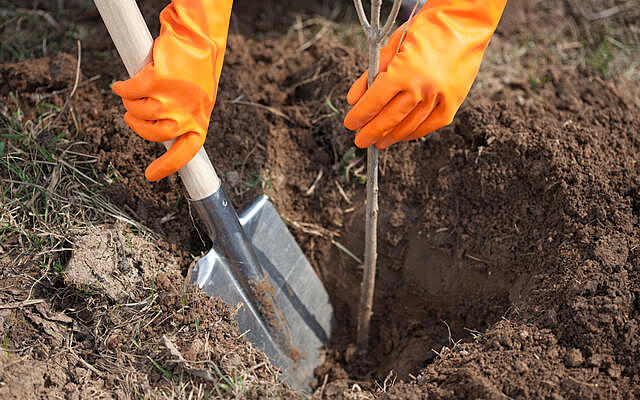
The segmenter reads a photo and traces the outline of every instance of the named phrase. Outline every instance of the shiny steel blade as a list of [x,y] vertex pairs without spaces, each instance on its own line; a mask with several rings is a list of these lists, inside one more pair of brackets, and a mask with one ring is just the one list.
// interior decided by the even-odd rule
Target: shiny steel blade
[[201,289],[211,296],[218,296],[231,305],[243,304],[236,317],[241,331],[254,345],[268,356],[273,365],[282,370],[284,379],[294,388],[309,393],[314,369],[324,361],[323,346],[329,342],[333,319],[333,313],[328,295],[322,283],[270,201],[263,195],[252,204],[239,213],[240,223],[272,285],[277,308],[286,322],[286,330],[289,344],[284,345],[270,335],[266,320],[252,303],[243,285],[238,280],[214,242],[213,249],[199,260],[192,273],[192,284],[198,284]]

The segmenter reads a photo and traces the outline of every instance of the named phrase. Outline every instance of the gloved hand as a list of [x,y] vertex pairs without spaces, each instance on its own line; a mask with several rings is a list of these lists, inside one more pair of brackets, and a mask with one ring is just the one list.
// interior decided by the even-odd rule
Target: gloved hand
[[397,28],[381,51],[380,72],[371,86],[367,89],[368,73],[364,73],[352,86],[347,95],[348,104],[355,105],[346,116],[344,123],[349,130],[361,130],[356,134],[355,143],[358,147],[364,148],[374,144],[380,148],[385,148],[399,141],[407,141],[421,137],[452,122],[454,116],[470,89],[479,69],[484,51],[497,25],[507,0],[430,0],[412,19],[400,48],[397,53],[404,27]]
[[222,67],[232,4],[232,0],[174,0],[160,13],[161,31],[153,46],[153,60],[131,79],[115,83],[112,90],[122,98],[127,111],[124,117],[125,121],[134,131],[147,140],[158,142],[176,139],[168,151],[149,165],[145,172],[146,178],[151,181],[157,181],[175,172],[189,162],[202,146],[205,140],[211,114],[215,101],[218,82]]

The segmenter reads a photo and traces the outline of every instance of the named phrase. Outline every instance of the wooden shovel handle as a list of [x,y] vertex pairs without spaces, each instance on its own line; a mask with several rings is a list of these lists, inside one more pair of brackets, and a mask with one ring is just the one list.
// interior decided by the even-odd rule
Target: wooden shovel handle
[[[94,0],[94,1],[125,66],[130,76],[134,75],[152,60],[152,54],[153,40],[135,0]],[[214,193],[220,188],[220,181],[205,151],[203,147],[190,162],[178,171],[181,178],[192,200],[199,200],[205,198]],[[174,141],[162,142],[168,150]]]

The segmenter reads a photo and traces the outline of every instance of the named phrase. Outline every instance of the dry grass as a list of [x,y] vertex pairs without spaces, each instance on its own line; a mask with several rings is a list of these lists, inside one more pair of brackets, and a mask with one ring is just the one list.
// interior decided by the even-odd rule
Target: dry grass
[[[114,303],[99,286],[84,287],[78,282],[69,282],[50,299],[7,304],[0,308],[0,326],[3,332],[3,347],[0,353],[0,398],[22,398],[29,393],[42,398],[67,397],[74,392],[74,385],[82,381],[81,397],[109,398],[110,394],[125,399],[192,399],[301,398],[279,380],[279,373],[268,362],[266,356],[253,348],[238,332],[233,310],[220,300],[208,297],[195,288],[185,286],[179,271],[175,269],[157,276],[149,282],[137,281],[131,297]],[[154,250],[162,256],[168,255],[149,240],[143,247],[139,241],[135,251],[144,252]],[[8,319],[13,321],[9,331],[2,328]],[[41,326],[33,330],[34,322]],[[45,386],[44,379],[51,382]]]
[[19,265],[28,260],[40,262],[49,267],[59,259],[56,253],[66,251],[68,231],[101,221],[119,219],[140,230],[145,229],[107,201],[100,193],[109,180],[118,178],[99,173],[93,167],[97,157],[83,152],[84,143],[77,138],[82,135],[72,106],[61,119],[61,106],[40,100],[29,111],[34,117],[27,117],[17,96],[10,93],[8,101],[0,107],[0,180],[0,241],[5,252],[10,252]]
[[[529,71],[528,84],[533,89],[544,80],[549,66],[562,66],[573,69],[578,68],[599,71],[603,77],[613,80],[623,79],[637,84],[640,80],[640,3],[636,1],[612,0],[601,0],[589,2],[581,2],[573,0],[547,0],[530,7],[536,13],[524,13],[512,12],[511,24],[520,26],[514,32],[514,28],[507,28],[507,35],[494,37],[487,53],[483,67],[483,71],[496,67],[500,69],[496,76],[512,76],[514,71]],[[499,26],[498,31],[504,30]]]
[[147,287],[145,296],[137,301],[108,308],[110,312],[97,314],[98,321],[95,325],[96,342],[106,344],[101,351],[113,357],[98,357],[95,366],[99,371],[109,371],[121,380],[121,388],[127,392],[127,399],[152,394],[152,398],[190,399],[217,398],[235,399],[246,398],[273,398],[294,396],[290,389],[278,381],[280,375],[268,362],[265,356],[254,349],[237,331],[237,326],[233,318],[234,311],[217,299],[212,299],[196,290],[184,287],[180,276],[172,273]]
[[66,97],[62,94],[28,99],[11,91],[0,108],[0,195],[0,239],[3,251],[9,253],[18,266],[28,262],[36,262],[47,268],[61,268],[61,253],[68,250],[69,231],[100,222],[120,219],[140,231],[146,230],[143,226],[129,217],[99,194],[111,182],[119,177],[115,175],[101,173],[93,167],[98,158],[85,152],[85,143],[81,141],[83,134],[80,121],[72,105],[72,98],[77,88],[81,70],[81,49],[78,41],[75,80]]

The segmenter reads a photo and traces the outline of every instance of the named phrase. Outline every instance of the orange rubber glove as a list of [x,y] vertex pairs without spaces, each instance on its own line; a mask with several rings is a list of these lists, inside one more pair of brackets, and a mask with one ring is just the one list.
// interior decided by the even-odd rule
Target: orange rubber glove
[[346,116],[344,123],[349,130],[359,130],[355,138],[355,144],[362,149],[374,144],[381,149],[400,141],[407,141],[421,137],[452,122],[455,114],[468,93],[480,67],[484,51],[497,25],[507,0],[430,0],[411,20],[404,39],[398,50],[404,27],[397,28],[381,51],[380,72],[368,90],[367,85],[368,76],[367,71],[353,84],[347,95],[348,104],[355,105]]
[[161,31],[153,46],[153,60],[131,79],[115,83],[112,88],[122,99],[127,112],[124,116],[125,122],[144,139],[156,142],[176,140],[167,152],[149,165],[145,172],[146,178],[151,181],[157,181],[177,171],[190,161],[204,143],[212,110],[215,102],[218,82],[222,67],[232,4],[232,0],[174,0],[160,13]]

